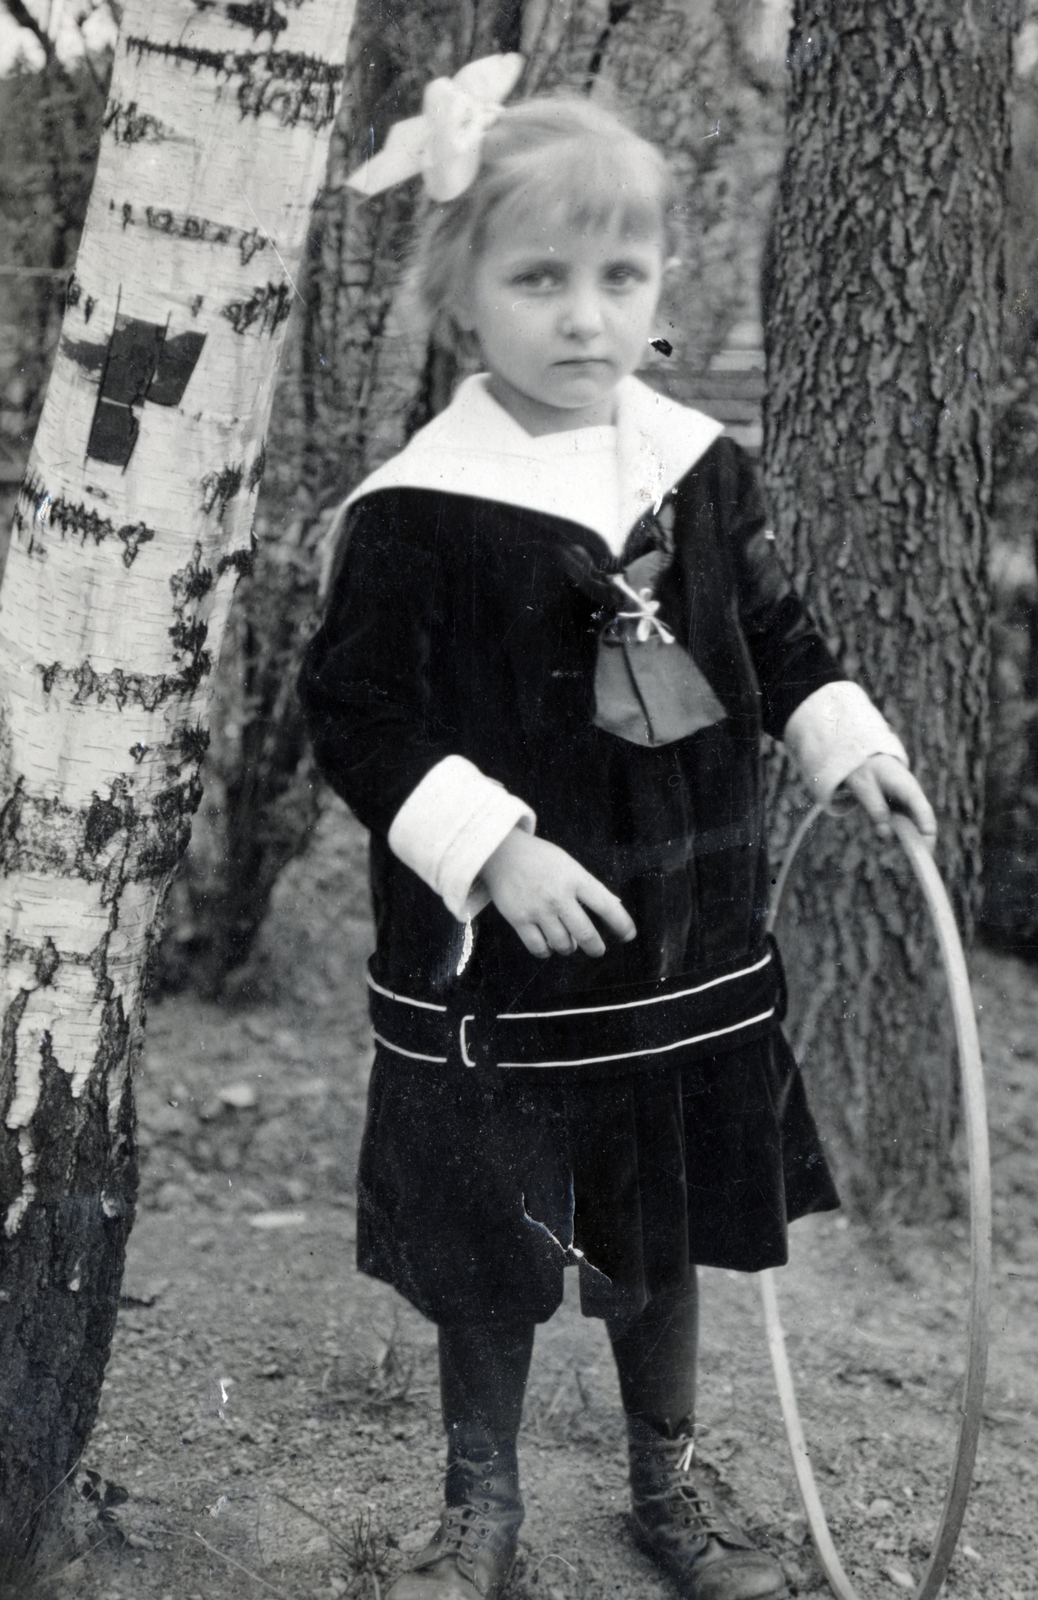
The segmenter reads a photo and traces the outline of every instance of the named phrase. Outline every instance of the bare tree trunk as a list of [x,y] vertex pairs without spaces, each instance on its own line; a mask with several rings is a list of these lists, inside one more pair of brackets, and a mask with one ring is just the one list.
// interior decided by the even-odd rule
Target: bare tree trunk
[[17,71],[0,80],[0,288],[0,571],[6,552],[17,487],[38,419],[60,325],[64,291],[81,233],[92,182],[110,64],[107,57],[66,69],[54,53],[50,38],[19,0],[3,0],[7,10],[20,24],[27,20],[47,51],[45,66],[39,72]]
[[251,561],[250,530],[278,356],[342,80],[351,0],[288,8],[197,7],[191,0],[134,0],[124,16],[96,179],[50,385],[19,503],[0,606],[2,993],[0,997],[0,1551],[22,1553],[30,1546],[43,1504],[74,1466],[94,1421],[137,1187],[131,1067],[142,1024],[142,986],[156,915],[197,806],[213,665],[236,579]]
[[985,941],[1038,958],[1038,579],[1038,519],[1035,508],[1035,485],[1038,480],[1038,313],[1033,288],[1038,272],[1038,62],[1021,60],[1013,95],[1013,157],[1007,233],[1007,300],[1003,369],[1005,386],[994,446],[996,479],[992,688],[992,734],[984,828],[984,890],[980,925]]
[[[1010,70],[1010,8],[952,0],[911,7],[902,0],[797,0],[792,31],[788,140],[768,278],[765,457],[780,546],[844,667],[863,682],[900,732],[940,816],[939,862],[968,933],[978,888],[988,706],[988,517],[991,488],[991,392],[998,380],[1003,221],[1009,148],[1006,94]],[[878,855],[863,831],[829,824],[817,835],[796,900],[793,967],[801,974],[801,1042],[847,1189],[861,1203],[892,1196],[908,1210],[930,1203],[945,1182],[955,1100],[955,1077],[940,976],[914,891],[893,850]]]
[[277,520],[263,514],[262,497],[256,518],[254,564],[237,587],[217,670],[210,720],[211,739],[201,774],[203,795],[193,823],[190,845],[174,881],[163,919],[163,933],[151,968],[151,981],[158,993],[190,987],[211,998],[222,994],[232,976],[240,999],[251,994],[254,975],[248,968],[248,957],[281,869],[304,848],[318,817],[319,778],[309,750],[295,688],[303,646],[310,635],[317,608],[319,569],[315,524],[298,513]]
[[[521,3],[476,6],[469,0],[422,0],[420,6],[392,0],[390,4],[366,5],[359,13],[348,69],[348,113],[333,142],[328,183],[316,221],[299,386],[308,418],[301,474],[319,510],[343,497],[371,468],[402,447],[410,433],[433,413],[427,330],[420,327],[401,292],[422,190],[415,182],[366,201],[345,186],[346,177],[371,147],[380,147],[392,123],[419,112],[424,88],[435,75],[453,75],[467,60],[521,45]],[[286,404],[294,406],[296,397],[286,392]]]

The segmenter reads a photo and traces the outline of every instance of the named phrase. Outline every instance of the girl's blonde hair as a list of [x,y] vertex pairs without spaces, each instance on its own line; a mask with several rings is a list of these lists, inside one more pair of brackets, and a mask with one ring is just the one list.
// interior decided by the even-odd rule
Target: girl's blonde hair
[[478,173],[470,187],[455,200],[431,207],[416,252],[413,284],[424,310],[433,317],[448,316],[467,284],[468,276],[483,247],[491,224],[507,227],[532,213],[540,224],[556,222],[601,230],[615,224],[624,236],[635,238],[658,236],[667,255],[676,247],[675,183],[662,153],[618,118],[585,98],[559,96],[532,99],[506,108],[484,136]]

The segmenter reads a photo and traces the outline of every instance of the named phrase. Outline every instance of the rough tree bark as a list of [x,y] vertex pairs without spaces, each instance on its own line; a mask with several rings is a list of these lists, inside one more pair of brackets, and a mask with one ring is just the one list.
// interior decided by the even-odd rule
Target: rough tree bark
[[1007,232],[1007,295],[1003,357],[1004,401],[995,435],[996,494],[993,587],[992,735],[984,825],[982,931],[986,941],[1038,959],[1038,526],[1034,489],[1038,478],[1038,308],[1033,291],[1038,271],[1038,50],[1038,7],[1029,0],[1030,25],[1018,35],[1017,70],[1013,95],[1013,157]]
[[[968,932],[979,882],[988,681],[988,518],[991,487],[991,393],[998,380],[1003,221],[1009,152],[1006,94],[1010,71],[1011,5],[989,0],[796,0],[791,37],[788,139],[766,288],[767,398],[764,453],[779,543],[844,667],[865,684],[900,732],[940,817],[939,863]],[[828,824],[818,831],[796,899],[790,966],[799,973],[801,1046],[849,1197],[870,1204],[885,1195],[911,1211],[932,1203],[946,1179],[955,1103],[954,1056],[945,1025],[941,977],[917,898],[894,850],[877,853],[864,828]]]
[[38,72],[19,68],[0,79],[0,352],[0,569],[5,556],[17,487],[37,423],[63,312],[63,295],[80,236],[90,192],[110,65],[107,56],[66,68],[55,55],[50,37],[19,0],[3,0],[4,9],[20,24],[29,24],[46,51],[45,65]]
[[250,530],[277,360],[342,80],[352,0],[305,0],[287,7],[134,0],[124,15],[99,165],[47,398],[21,494],[0,604],[0,990],[0,1552],[25,1553],[44,1503],[75,1465],[95,1417],[137,1187],[132,1065],[142,1026],[142,983],[157,912],[196,808],[212,670],[236,577],[251,562]]

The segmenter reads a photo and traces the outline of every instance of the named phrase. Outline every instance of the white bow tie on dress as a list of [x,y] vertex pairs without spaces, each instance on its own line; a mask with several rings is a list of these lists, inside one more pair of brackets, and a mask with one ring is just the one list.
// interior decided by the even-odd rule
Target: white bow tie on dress
[[478,172],[483,135],[500,114],[501,105],[519,78],[525,59],[518,53],[492,55],[467,64],[451,79],[439,78],[429,83],[423,94],[423,114],[392,125],[383,149],[349,176],[348,185],[369,197],[421,173],[429,198],[442,203],[456,198],[470,186]]
[[636,638],[638,642],[647,642],[654,632],[665,646],[675,642],[675,635],[657,616],[661,603],[654,598],[651,587],[635,590],[621,574],[613,574],[610,581],[638,608],[632,611],[620,611],[618,617],[637,621]]

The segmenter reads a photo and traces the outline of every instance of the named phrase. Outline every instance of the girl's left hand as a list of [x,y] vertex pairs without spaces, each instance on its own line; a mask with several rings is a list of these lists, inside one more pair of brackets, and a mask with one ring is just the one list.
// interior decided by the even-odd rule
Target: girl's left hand
[[907,814],[918,828],[924,843],[932,853],[935,844],[937,828],[935,814],[922,788],[908,767],[892,755],[875,755],[868,758],[844,780],[844,786],[862,806],[875,825],[880,839],[887,840],[892,836],[891,809]]

